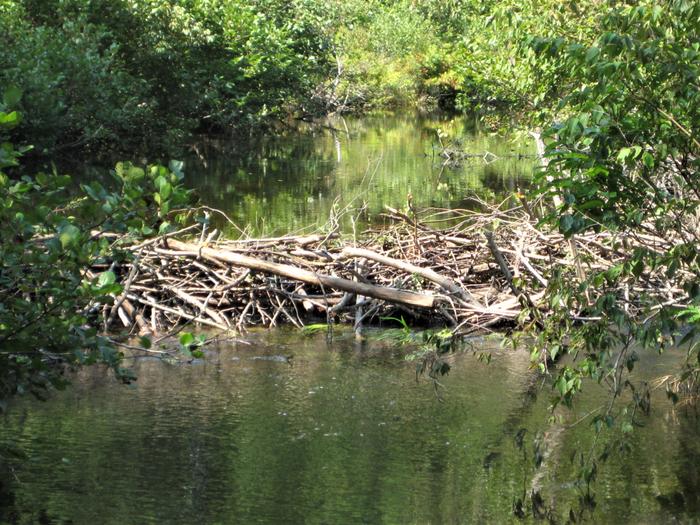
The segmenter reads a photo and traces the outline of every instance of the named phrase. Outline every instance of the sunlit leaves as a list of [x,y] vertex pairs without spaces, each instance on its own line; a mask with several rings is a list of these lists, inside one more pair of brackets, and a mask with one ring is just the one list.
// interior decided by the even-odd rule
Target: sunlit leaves
[[0,112],[0,126],[7,128],[10,128],[16,126],[21,122],[21,118],[20,114],[16,111],[9,112],[11,113]]
[[[0,188],[0,340],[0,399],[23,390],[39,395],[49,385],[62,386],[66,383],[55,363],[86,364],[101,362],[110,366],[124,382],[134,377],[120,365],[121,355],[111,342],[98,334],[105,312],[123,290],[123,262],[129,258],[122,245],[155,232],[168,230],[170,224],[164,216],[180,221],[179,213],[188,213],[191,194],[182,187],[182,163],[175,163],[177,174],[160,165],[144,168],[127,163],[119,163],[113,172],[116,184],[109,190],[97,182],[82,185],[83,194],[76,196],[69,191],[70,177],[49,173],[18,177],[10,170],[3,174]],[[167,195],[168,208],[157,206],[147,198],[155,192]],[[93,275],[93,266],[109,260],[113,265]],[[195,355],[200,340],[186,344],[187,351]],[[116,238],[105,234],[129,234]]]
[[69,223],[65,223],[59,230],[58,234],[61,245],[64,249],[69,248],[75,248],[80,241],[80,229]]
[[122,285],[118,283],[116,275],[111,271],[101,272],[97,278],[97,281],[92,288],[92,293],[96,295],[108,296],[109,295],[115,295],[121,293],[123,289]]
[[[670,1],[663,9],[647,1],[631,5],[621,5],[602,14],[598,24],[598,37],[592,41],[541,37],[529,39],[528,46],[545,61],[553,60],[569,71],[562,79],[568,90],[556,108],[560,118],[547,132],[549,166],[536,177],[540,198],[556,198],[561,204],[544,220],[570,238],[591,233],[607,232],[611,240],[608,255],[616,262],[600,261],[577,254],[586,272],[582,279],[572,271],[550,279],[547,294],[552,314],[544,320],[544,331],[537,334],[532,356],[545,371],[544,354],[554,359],[564,351],[574,354],[574,361],[558,373],[554,385],[557,403],[570,404],[579,388],[577,378],[588,377],[609,383],[617,396],[622,385],[632,390],[635,407],[649,409],[644,392],[621,380],[622,374],[634,372],[638,349],[663,350],[674,343],[693,344],[699,323],[700,271],[697,247],[697,212],[700,202],[696,159],[700,152],[696,137],[700,113],[700,86],[696,83],[700,72],[700,16],[700,7],[694,2]],[[689,304],[663,301],[660,295],[647,294],[638,283],[665,282],[687,292]],[[587,319],[585,323],[570,322],[573,311]],[[593,420],[603,428],[610,425],[612,420],[603,417]],[[622,434],[632,431],[629,423],[621,423]],[[697,365],[692,363],[690,375],[698,373]],[[618,360],[612,357],[623,348]]]
[[[0,24],[0,86],[15,85],[25,93],[22,109],[26,117],[19,125],[15,138],[29,139],[45,152],[71,145],[94,147],[113,146],[128,153],[148,145],[150,151],[179,151],[186,137],[197,129],[244,128],[261,124],[288,111],[294,105],[307,101],[314,88],[326,76],[331,47],[322,23],[333,13],[331,9],[318,21],[301,2],[163,2],[156,0],[133,2],[88,2],[68,0],[59,2],[10,2],[12,10],[4,9]],[[14,101],[10,91],[5,102]],[[0,115],[0,120],[14,118]]]
[[145,172],[142,168],[135,166],[128,162],[118,162],[115,168],[115,174],[125,182],[128,183],[137,183],[141,181],[145,176]]
[[201,348],[206,342],[206,337],[205,334],[195,335],[190,332],[184,332],[179,336],[180,351],[184,356],[191,359],[204,357],[204,354]]
[[582,378],[576,371],[569,367],[565,367],[560,373],[554,384],[554,387],[557,391],[561,400],[566,406],[570,406],[576,393],[581,390],[582,384]]

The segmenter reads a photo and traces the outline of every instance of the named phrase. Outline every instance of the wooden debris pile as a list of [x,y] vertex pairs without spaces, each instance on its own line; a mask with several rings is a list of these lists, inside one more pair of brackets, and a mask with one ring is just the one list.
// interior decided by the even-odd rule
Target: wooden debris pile
[[[312,322],[350,322],[356,327],[381,322],[382,317],[404,317],[420,324],[454,326],[461,334],[514,322],[526,305],[546,309],[540,300],[555,267],[573,275],[609,268],[627,256],[617,248],[621,241],[606,234],[577,237],[575,245],[556,232],[546,234],[536,228],[527,205],[507,209],[493,208],[479,212],[431,211],[412,217],[391,209],[387,214],[393,221],[391,227],[366,232],[357,242],[335,234],[235,240],[212,240],[212,235],[192,237],[193,229],[133,246],[134,263],[117,269],[124,290],[105,314],[105,329],[118,329],[120,323],[127,329],[142,333],[163,333],[187,321],[224,330],[240,330],[253,325],[273,326],[288,322],[299,327]],[[675,300],[678,292],[652,277],[647,286],[657,287],[664,301]],[[648,243],[661,251],[669,241],[646,238]],[[631,306],[638,290],[628,289]],[[624,242],[644,242],[636,238]]]

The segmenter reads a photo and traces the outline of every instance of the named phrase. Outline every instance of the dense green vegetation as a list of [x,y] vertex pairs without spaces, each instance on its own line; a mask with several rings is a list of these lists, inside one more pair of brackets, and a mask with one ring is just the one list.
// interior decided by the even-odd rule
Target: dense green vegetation
[[[573,358],[556,372],[555,402],[571,406],[586,377],[610,386],[611,403],[592,418],[597,433],[612,428],[603,448],[580,452],[580,478],[582,488],[595,480],[598,467],[612,451],[627,450],[630,433],[640,424],[639,415],[649,411],[649,385],[635,381],[633,373],[640,352],[673,350],[687,352],[687,366],[665,386],[672,401],[692,399],[697,390],[700,362],[697,348],[699,283],[697,212],[700,201],[697,177],[700,143],[697,138],[700,61],[700,7],[696,2],[670,1],[613,5],[597,19],[595,38],[528,38],[528,42],[535,55],[567,72],[558,79],[563,98],[549,110],[556,119],[547,129],[549,166],[539,175],[538,193],[557,205],[545,220],[575,243],[577,235],[607,231],[614,237],[623,233],[637,239],[672,239],[674,247],[660,250],[654,242],[641,242],[634,250],[619,242],[613,248],[626,255],[622,262],[603,272],[589,267],[585,253],[574,256],[584,270],[580,276],[573,269],[550,281],[547,295],[557,314],[525,328],[537,340],[531,352],[542,365],[564,353]],[[640,294],[637,283],[649,282],[660,274],[670,281],[664,285],[685,291],[686,299],[680,303]],[[583,507],[595,504],[586,490],[581,502]],[[581,311],[587,322],[576,322],[570,314]],[[630,308],[630,294],[634,294],[642,307]],[[615,401],[621,398],[628,400],[616,408]]]
[[209,1],[173,2],[159,0],[130,2],[120,0],[32,1],[0,2],[0,45],[5,49],[0,60],[0,84],[17,86],[25,93],[21,107],[25,116],[17,135],[48,152],[73,146],[115,146],[124,152],[139,147],[180,146],[189,133],[199,130],[226,130],[254,125],[266,118],[282,115],[287,108],[305,99],[325,66],[325,40],[302,6],[274,0],[218,2]]
[[194,132],[229,132],[255,129],[290,116],[306,118],[332,111],[352,111],[401,105],[438,105],[472,110],[474,106],[507,105],[511,113],[538,106],[559,86],[557,67],[528,51],[520,56],[526,35],[583,34],[590,25],[584,8],[551,2],[545,8],[552,16],[543,24],[540,3],[487,3],[467,1],[296,0],[290,3],[277,0],[191,0],[183,3],[166,0],[90,0],[3,0],[0,4],[0,85],[19,87],[24,94],[20,107],[25,118],[14,133],[16,140],[32,143],[38,152],[50,154],[80,147],[100,151],[110,146],[126,153],[179,151]]
[[[548,218],[570,239],[594,230],[674,240],[675,246],[668,252],[655,249],[653,244],[627,251],[624,262],[604,272],[589,271],[582,280],[566,276],[552,285],[551,294],[560,300],[561,314],[550,319],[537,349],[546,352],[560,351],[560,342],[566,341],[566,350],[579,357],[575,366],[562,372],[574,378],[579,374],[600,379],[623,376],[622,368],[634,369],[635,351],[652,348],[662,351],[668,346],[695,341],[697,331],[700,270],[697,259],[697,211],[700,204],[697,176],[699,144],[697,139],[700,61],[700,6],[692,2],[672,1],[663,6],[645,2],[608,11],[600,20],[600,35],[591,43],[577,41],[535,40],[534,49],[567,68],[566,95],[557,111],[567,117],[548,128],[550,165],[540,177],[539,191],[549,197],[559,196],[563,202]],[[636,282],[649,279],[652,271],[661,272],[688,295],[689,307],[646,297],[644,311],[630,311],[626,300],[617,292],[622,289],[634,290]],[[578,326],[565,313],[582,304],[593,321]],[[697,347],[690,344],[688,374],[683,377],[693,383],[698,370]],[[565,402],[578,388],[576,380],[560,389]],[[615,395],[620,395],[622,381],[617,379]],[[613,359],[613,352],[622,348],[621,358]]]
[[[4,143],[0,152],[0,357],[3,369],[0,397],[45,384],[51,360],[64,356],[74,363],[106,361],[119,371],[118,354],[97,332],[98,312],[83,311],[89,300],[118,292],[108,269],[100,276],[88,277],[86,267],[106,254],[119,255],[119,247],[91,231],[96,228],[145,236],[168,228],[170,213],[187,203],[179,166],[141,168],[122,163],[116,170],[116,191],[90,184],[77,199],[66,192],[69,180],[53,173],[20,178],[19,157],[30,150],[10,145],[27,144],[37,153],[58,155],[74,147],[160,153],[182,147],[195,132],[242,132],[290,117],[305,118],[326,113],[434,103],[465,110],[498,108],[524,128],[543,127],[549,163],[538,178],[538,195],[557,204],[545,220],[573,240],[588,231],[626,232],[679,241],[668,253],[649,249],[628,250],[624,263],[604,272],[586,268],[584,275],[564,273],[546,291],[558,314],[521,328],[538,340],[532,356],[541,363],[567,352],[573,357],[556,380],[556,403],[570,404],[586,376],[612,385],[614,400],[631,384],[625,380],[642,348],[656,350],[695,340],[700,320],[700,261],[697,254],[698,232],[700,126],[700,5],[690,0],[623,2],[494,2],[470,0],[349,0],[191,0],[184,2],[161,0],[0,0],[0,85],[5,93],[0,115]],[[620,291],[660,270],[688,295],[689,307],[647,299],[643,311],[630,311]],[[625,435],[634,428],[636,410],[616,413],[612,406],[594,418],[599,429],[609,425]],[[696,346],[691,346],[682,384],[694,387],[700,366]],[[582,473],[587,482],[595,477],[595,461],[583,461]],[[573,321],[570,311],[583,311],[591,321],[583,324]],[[644,410],[644,395],[633,391],[635,406]]]
[[[0,153],[0,319],[0,412],[7,398],[16,393],[30,392],[41,397],[49,385],[60,387],[64,385],[62,364],[82,365],[100,362],[112,367],[120,378],[127,381],[132,377],[120,367],[120,354],[108,339],[98,334],[103,319],[110,315],[110,304],[123,287],[115,282],[114,266],[134,255],[123,249],[124,244],[158,233],[166,232],[184,219],[183,210],[190,202],[190,192],[182,187],[181,163],[171,162],[170,167],[150,166],[145,169],[121,162],[113,172],[115,191],[109,191],[97,182],[82,185],[80,195],[71,195],[71,177],[55,173],[38,173],[34,176],[12,177],[24,149],[14,149],[11,143],[3,142]],[[21,115],[12,109],[22,98],[18,89],[6,90],[0,113],[0,139],[21,122]],[[93,276],[88,269],[101,261],[108,261],[104,272]],[[115,238],[114,233],[125,234]]]

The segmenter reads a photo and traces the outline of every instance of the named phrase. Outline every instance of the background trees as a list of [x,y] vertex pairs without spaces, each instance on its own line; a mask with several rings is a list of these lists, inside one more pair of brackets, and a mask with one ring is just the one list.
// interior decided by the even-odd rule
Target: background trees
[[14,135],[20,139],[29,139],[39,150],[50,152],[76,146],[115,147],[123,151],[146,147],[153,151],[179,147],[193,131],[243,129],[284,114],[294,105],[307,97],[324,72],[326,39],[300,6],[272,0],[218,2],[199,0],[182,3],[163,0],[124,1],[120,0],[60,1],[6,0],[0,4],[1,44],[6,51],[0,58],[0,84],[17,86],[25,93],[20,108],[26,116]]
[[545,107],[560,86],[556,62],[536,55],[525,45],[530,35],[555,38],[576,37],[590,33],[596,9],[594,2],[580,4],[503,2],[410,0],[298,0],[283,2],[276,0],[190,0],[178,3],[172,0],[48,0],[3,0],[0,4],[0,84],[18,86],[24,94],[20,108],[25,117],[13,136],[35,145],[35,151],[49,154],[79,147],[102,151],[109,148],[123,151],[175,152],[196,132],[229,132],[255,129],[290,115],[306,118],[332,111],[354,111],[411,105],[453,107],[468,111],[499,106],[516,115]]

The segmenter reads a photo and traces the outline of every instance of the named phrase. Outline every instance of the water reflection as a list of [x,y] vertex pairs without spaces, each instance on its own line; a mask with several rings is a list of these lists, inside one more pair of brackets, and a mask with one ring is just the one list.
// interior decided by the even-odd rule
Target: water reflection
[[[85,370],[74,387],[43,404],[26,400],[15,403],[0,430],[0,441],[15,443],[28,459],[14,461],[13,508],[19,523],[35,523],[43,515],[46,523],[454,523],[512,522],[511,506],[527,487],[533,470],[513,443],[519,429],[528,427],[527,444],[547,419],[548,389],[538,389],[528,366],[528,352],[502,352],[486,341],[478,348],[494,353],[489,366],[469,354],[461,356],[445,380],[444,403],[438,401],[429,382],[416,382],[412,365],[400,359],[405,350],[377,340],[358,350],[351,335],[338,334],[330,347],[322,336],[300,337],[285,331],[253,336],[250,345],[224,345],[196,364],[175,367],[144,358],[135,364],[139,380],[132,388],[114,384],[99,370]],[[613,457],[600,473],[595,521],[617,523],[697,518],[697,419],[680,414],[671,419],[662,395],[657,397],[654,415],[634,434],[631,454]],[[542,482],[563,516],[578,495],[570,487],[572,452],[586,449],[592,438],[591,428],[585,423],[563,433]],[[573,422],[606,398],[592,384],[585,399],[568,418]],[[293,355],[292,360],[254,358]],[[652,373],[657,363],[640,364]]]
[[[423,116],[410,113],[331,120],[322,127],[314,127],[297,132],[266,136],[249,144],[220,141],[203,144],[188,162],[188,184],[198,189],[204,202],[228,212],[240,226],[252,224],[254,233],[282,233],[324,225],[332,214],[345,214],[340,226],[350,229],[350,215],[365,207],[361,220],[375,223],[386,205],[405,208],[409,192],[417,206],[469,207],[468,197],[474,193],[490,198],[496,195],[507,195],[529,179],[534,165],[532,159],[519,159],[516,155],[533,153],[530,143],[479,132],[475,119],[442,115]],[[439,155],[438,129],[452,139],[459,139],[464,150],[475,153],[491,152],[500,158],[487,162],[480,158],[471,159],[458,168],[445,167]]]

